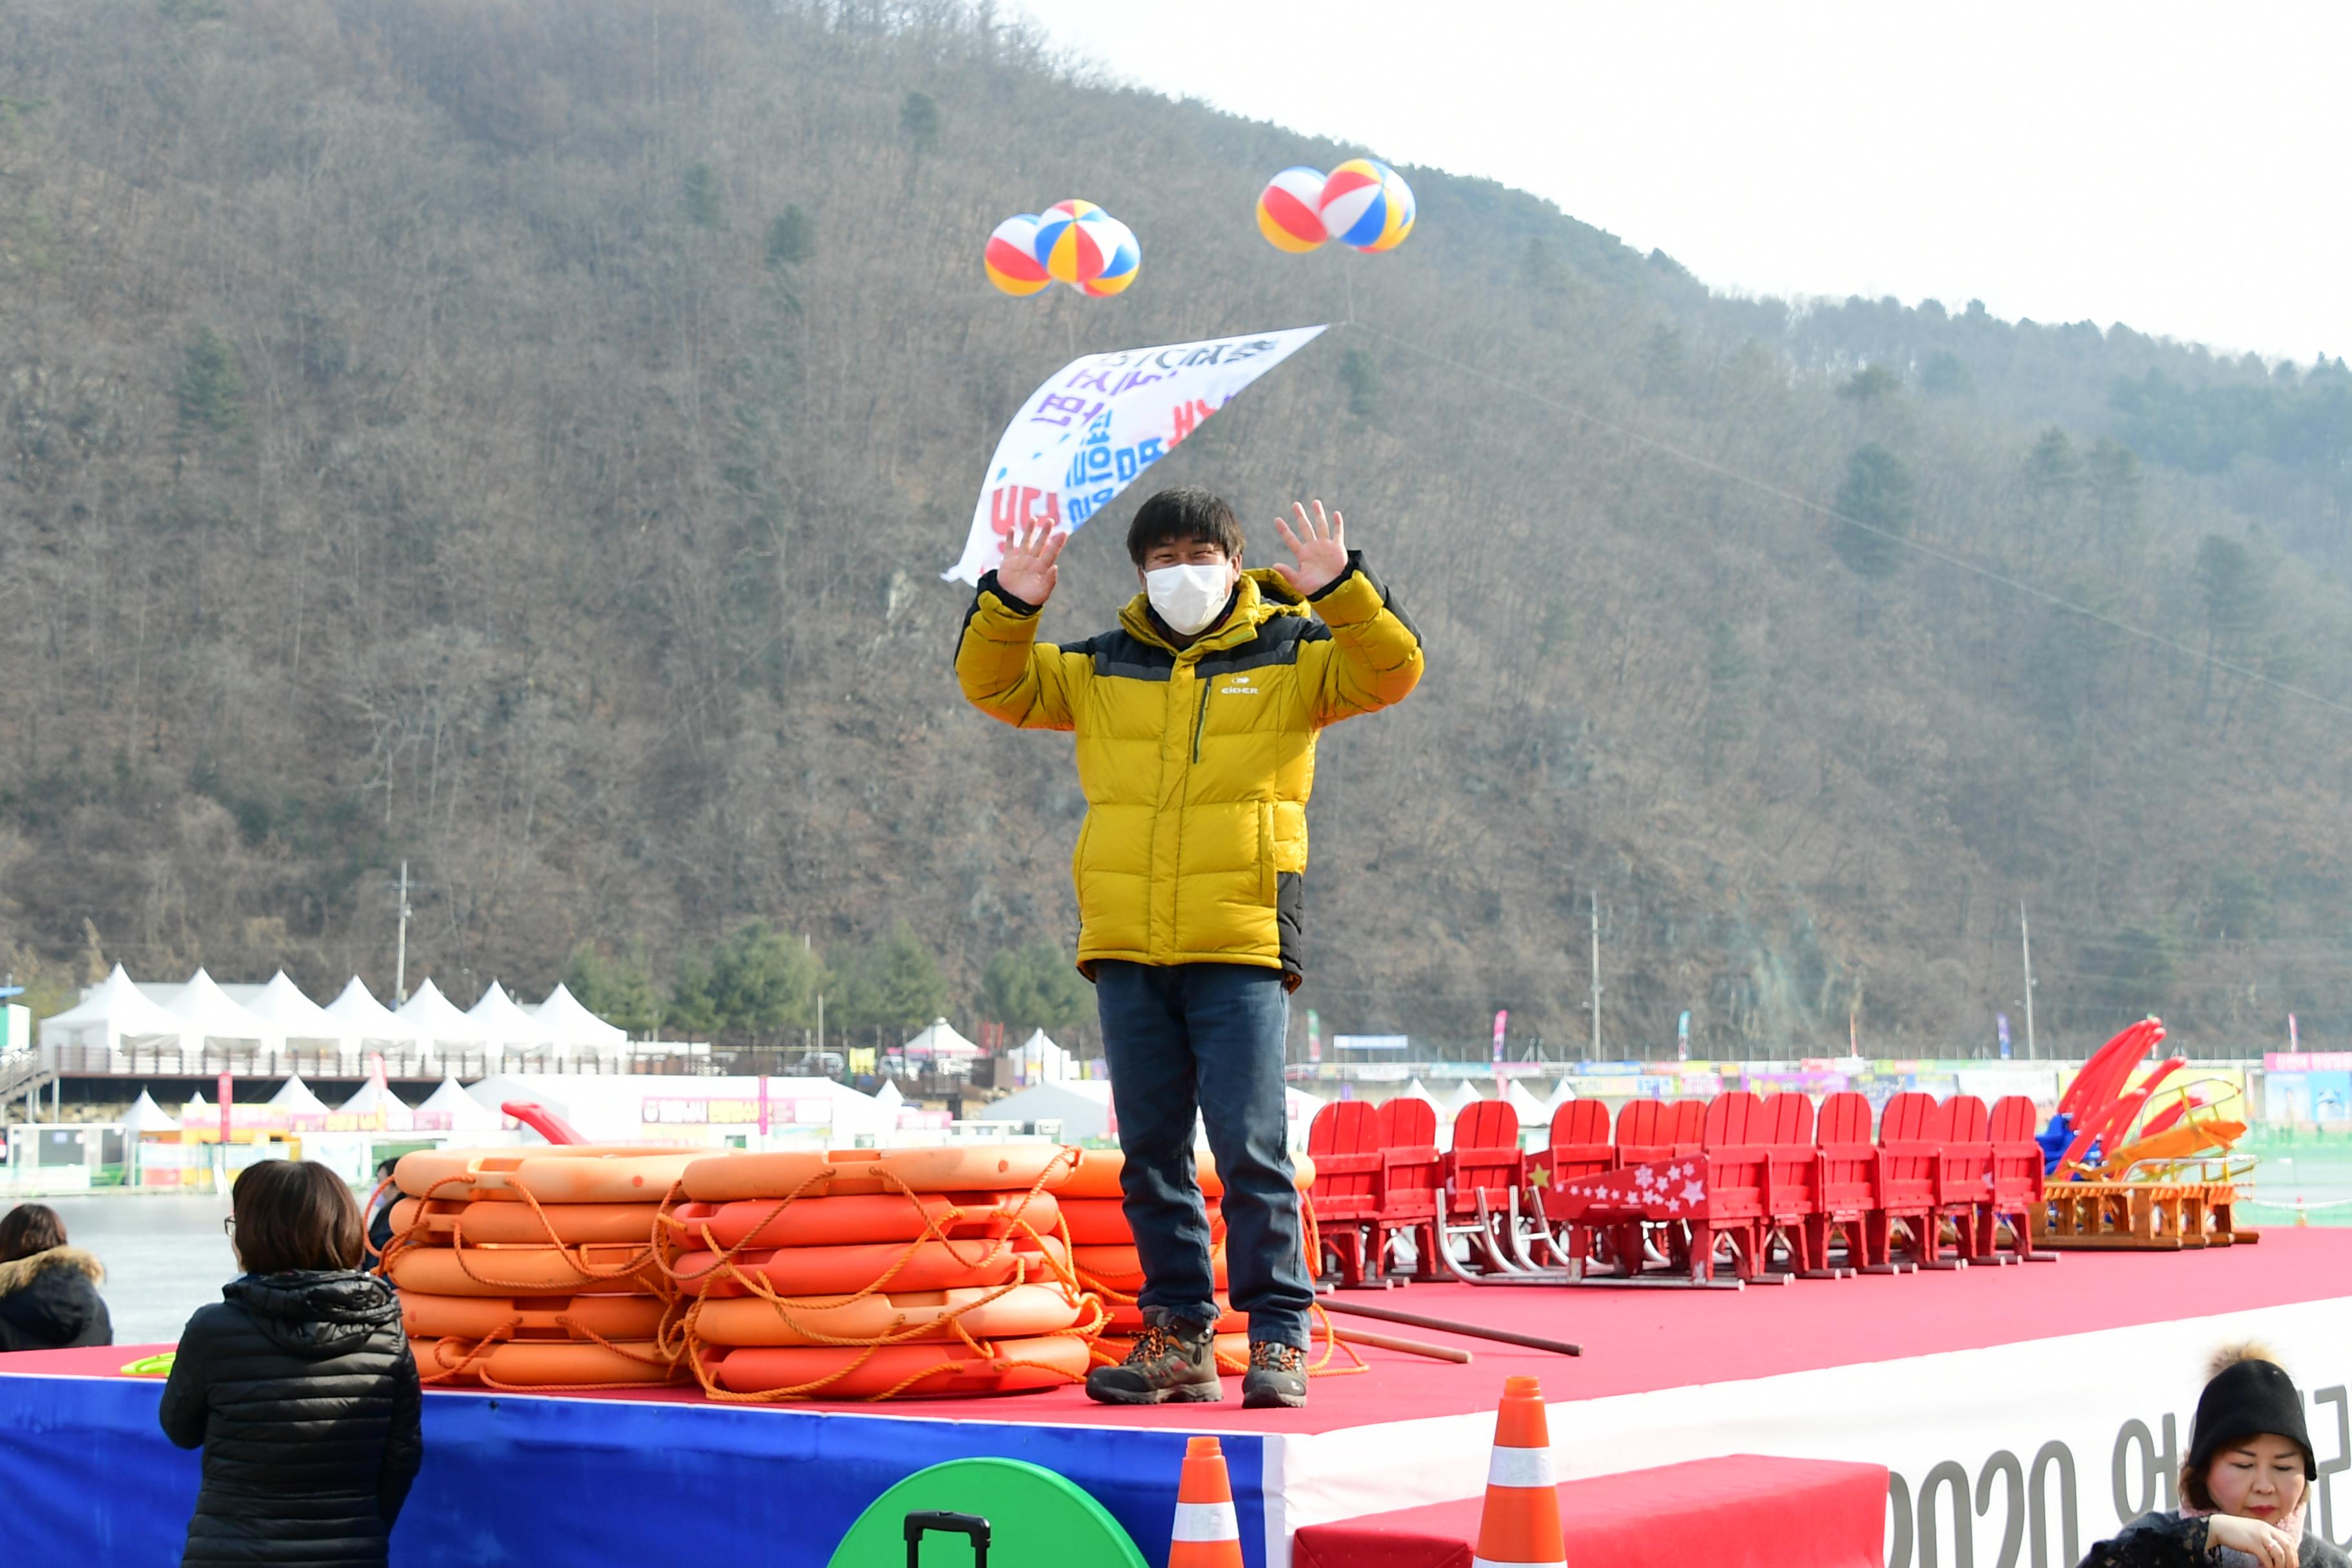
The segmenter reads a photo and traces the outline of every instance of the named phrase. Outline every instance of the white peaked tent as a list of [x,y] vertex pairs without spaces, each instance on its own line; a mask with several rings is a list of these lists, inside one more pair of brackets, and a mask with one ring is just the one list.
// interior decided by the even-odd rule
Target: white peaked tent
[[92,988],[76,1006],[41,1021],[40,1040],[43,1046],[99,1046],[112,1051],[129,1044],[184,1046],[191,1033],[186,1020],[146,996],[118,963],[101,984]]
[[407,1131],[414,1127],[414,1113],[411,1108],[388,1088],[383,1079],[372,1078],[364,1083],[358,1092],[338,1108],[337,1116],[359,1118],[362,1124],[392,1131]]
[[247,1009],[275,1029],[284,1041],[341,1047],[351,1037],[342,1022],[310,1000],[280,969],[248,1005]]
[[485,1131],[499,1130],[505,1120],[498,1110],[483,1105],[467,1094],[452,1073],[415,1109],[414,1120],[432,1125],[432,1119],[446,1116],[449,1131]]
[[147,1131],[177,1129],[182,1123],[161,1108],[143,1087],[141,1094],[125,1113],[122,1128],[126,1138],[135,1140]]
[[531,1048],[550,1044],[537,1022],[517,1004],[495,978],[465,1016],[475,1031],[473,1037],[491,1046]]
[[980,1047],[955,1031],[942,1016],[908,1041],[902,1048],[903,1053],[909,1060],[930,1059],[971,1059],[982,1055]]
[[250,1042],[257,1047],[278,1047],[283,1037],[272,1025],[226,995],[203,968],[198,969],[165,1005],[185,1021],[189,1034],[205,1041]]
[[904,1103],[904,1097],[894,1080],[886,1079],[873,1098],[879,1125],[884,1129],[896,1129],[899,1112]]
[[1549,1129],[1549,1112],[1517,1079],[1507,1082],[1504,1097],[1517,1111],[1523,1129]]
[[1291,1086],[1286,1086],[1285,1094],[1287,1140],[1294,1151],[1305,1149],[1313,1119],[1328,1101],[1323,1098]]
[[1465,1109],[1482,1102],[1484,1099],[1471,1081],[1464,1080],[1450,1101],[1442,1110],[1442,1114],[1449,1117],[1457,1115]]
[[208,1128],[218,1128],[218,1110],[198,1090],[185,1103],[178,1120],[178,1124],[184,1131]]
[[1441,1120],[1448,1113],[1447,1109],[1417,1075],[1410,1080],[1399,1097],[1416,1099],[1428,1104],[1439,1112]]
[[1013,1060],[1019,1064],[1023,1081],[1029,1084],[1058,1082],[1083,1078],[1084,1072],[1070,1053],[1051,1039],[1042,1028],[1038,1028],[1010,1053]]
[[335,999],[320,1011],[335,1023],[341,1038],[362,1047],[394,1047],[415,1043],[416,1031],[374,998],[361,979],[355,974]]
[[398,1010],[395,1016],[412,1037],[426,1049],[447,1045],[485,1045],[489,1043],[481,1034],[478,1026],[444,995],[433,980],[427,978]]
[[1580,1098],[1572,1079],[1563,1077],[1545,1103],[1545,1113],[1548,1125],[1550,1115],[1557,1111],[1562,1105],[1572,1102]]
[[561,1047],[608,1049],[622,1047],[628,1041],[625,1030],[596,1016],[577,1000],[565,984],[561,983],[530,1014],[533,1022],[546,1040]]
[[267,1103],[270,1108],[285,1112],[289,1119],[308,1117],[324,1118],[330,1110],[298,1075],[292,1075],[271,1097]]

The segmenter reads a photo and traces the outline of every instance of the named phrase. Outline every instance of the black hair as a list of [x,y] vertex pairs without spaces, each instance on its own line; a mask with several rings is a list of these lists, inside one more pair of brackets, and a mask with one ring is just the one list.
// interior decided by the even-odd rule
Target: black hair
[[1202,542],[1219,544],[1229,561],[1241,560],[1245,541],[1230,504],[1212,492],[1197,487],[1183,487],[1160,491],[1142,502],[1129,526],[1126,544],[1132,562],[1140,568],[1152,548],[1170,542]]
[[360,1267],[364,1243],[364,1224],[351,1187],[325,1165],[293,1160],[268,1160],[250,1166],[236,1175],[231,1194],[237,1255],[247,1272],[259,1274],[309,1270],[347,1270]]
[[38,1204],[26,1203],[16,1205],[0,1221],[0,1262],[11,1262],[66,1245],[68,1237],[62,1218],[50,1207]]

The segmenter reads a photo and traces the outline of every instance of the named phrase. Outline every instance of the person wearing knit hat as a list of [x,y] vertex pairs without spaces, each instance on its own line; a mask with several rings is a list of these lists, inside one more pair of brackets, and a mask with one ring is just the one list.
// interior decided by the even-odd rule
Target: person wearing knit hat
[[2305,1420],[2302,1396],[2285,1370],[2260,1345],[2228,1347],[2217,1356],[2195,1412],[2189,1456],[2179,1476],[2179,1510],[2146,1514],[2090,1551],[2082,1568],[2352,1568],[2352,1560],[2308,1529],[2309,1486],[2318,1471]]

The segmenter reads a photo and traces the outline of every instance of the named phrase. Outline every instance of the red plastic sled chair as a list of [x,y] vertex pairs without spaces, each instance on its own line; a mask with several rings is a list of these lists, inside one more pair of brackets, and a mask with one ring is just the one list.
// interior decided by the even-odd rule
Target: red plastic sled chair
[[[1874,1230],[1869,1220],[1875,1212],[1878,1151],[1872,1142],[1872,1110],[1861,1093],[1843,1091],[1825,1096],[1817,1114],[1815,1156],[1819,1171],[1819,1211],[1808,1221],[1808,1277],[1830,1278],[1841,1271],[1852,1273],[1886,1260],[1874,1252]],[[1832,1252],[1833,1241],[1843,1240],[1843,1264]]]
[[1928,1139],[1941,1145],[1937,1179],[1937,1211],[1957,1237],[1958,1256],[1976,1265],[2016,1260],[2001,1258],[1993,1246],[1993,1152],[1989,1131],[1989,1115],[1982,1100],[1972,1095],[1955,1094],[1939,1104],[1928,1121]]
[[1763,1101],[1760,1119],[1750,1121],[1766,1152],[1761,1267],[1769,1268],[1776,1246],[1786,1250],[1787,1273],[1798,1279],[1837,1278],[1839,1273],[1811,1255],[1812,1226],[1822,1212],[1821,1162],[1815,1143],[1815,1114],[1810,1096],[1801,1092],[1782,1092]]
[[1953,1269],[1965,1264],[1941,1256],[1938,1181],[1941,1145],[1933,1140],[1929,1127],[1937,1107],[1931,1095],[1907,1091],[1892,1097],[1881,1115],[1876,1183],[1871,1224],[1874,1261],[1864,1271],[1883,1274],[1901,1271],[1894,1258],[1897,1236],[1901,1237],[1908,1268]]
[[1616,1163],[1621,1168],[1700,1152],[1702,1148],[1706,1102],[1695,1100],[1666,1102],[1652,1099],[1628,1101],[1619,1110],[1616,1125]]
[[1444,1161],[1436,1142],[1435,1108],[1419,1098],[1402,1097],[1387,1100],[1378,1108],[1376,1125],[1381,1157],[1378,1210],[1372,1226],[1370,1274],[1384,1279],[1388,1271],[1391,1248],[1399,1236],[1410,1237],[1415,1258],[1414,1280],[1432,1281],[1447,1278],[1438,1260],[1444,1184]]
[[1456,1115],[1446,1165],[1445,1222],[1440,1238],[1439,1264],[1465,1279],[1470,1278],[1451,1250],[1454,1239],[1472,1240],[1472,1263],[1501,1274],[1531,1272],[1537,1267],[1526,1257],[1519,1225],[1520,1193],[1526,1184],[1526,1158],[1520,1150],[1518,1114],[1507,1101],[1496,1100],[1465,1107]]
[[1564,1184],[1579,1178],[1604,1173],[1616,1167],[1616,1151],[1611,1141],[1608,1108],[1601,1101],[1579,1100],[1563,1104],[1555,1110],[1550,1126],[1549,1147],[1528,1157],[1529,1179],[1535,1209],[1546,1224],[1538,1240],[1559,1264],[1580,1269],[1594,1258],[1594,1238],[1589,1226],[1571,1222],[1560,1192]]
[[2009,1258],[2031,1262],[2056,1262],[2059,1253],[2033,1248],[2029,1215],[2043,1203],[2045,1194],[2042,1151],[2034,1137],[2037,1120],[2033,1102],[2025,1096],[2007,1096],[1996,1101],[1990,1110],[1988,1131],[1992,1151],[1992,1236],[1987,1245],[1997,1247],[2001,1231],[2010,1237]]
[[[1368,1235],[1380,1215],[1380,1183],[1383,1166],[1376,1108],[1363,1101],[1341,1100],[1323,1105],[1310,1123],[1307,1150],[1317,1171],[1308,1195],[1321,1247],[1344,1288],[1360,1288],[1366,1283]],[[1370,1268],[1376,1278],[1381,1273],[1378,1256],[1372,1256]]]
[[1711,1277],[1720,1243],[1731,1243],[1738,1277],[1753,1281],[1764,1273],[1765,1194],[1769,1158],[1764,1140],[1770,1129],[1762,1102],[1752,1091],[1734,1090],[1720,1094],[1706,1108],[1702,1131],[1706,1213],[1691,1220],[1690,1258],[1700,1278]]

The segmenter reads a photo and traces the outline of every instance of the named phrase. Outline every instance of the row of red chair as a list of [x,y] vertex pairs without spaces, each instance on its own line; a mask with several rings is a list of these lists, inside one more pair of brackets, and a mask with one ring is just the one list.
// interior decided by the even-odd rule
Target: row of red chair
[[1410,1237],[1419,1277],[1711,1281],[1726,1252],[1735,1278],[1818,1278],[2048,1257],[2032,1252],[2027,1213],[2042,1198],[2042,1164],[2031,1100],[2008,1096],[1989,1110],[1977,1097],[1900,1093],[1888,1102],[1873,1142],[1871,1107],[1859,1093],[1831,1094],[1817,1111],[1807,1095],[1727,1092],[1709,1101],[1631,1100],[1619,1110],[1612,1140],[1605,1105],[1574,1100],[1554,1113],[1546,1149],[1523,1154],[1517,1112],[1499,1100],[1466,1108],[1455,1121],[1451,1152],[1436,1150],[1434,1110],[1419,1100],[1326,1105],[1309,1129],[1318,1177],[1311,1195],[1324,1249],[1344,1285],[1383,1279],[1396,1238]]

